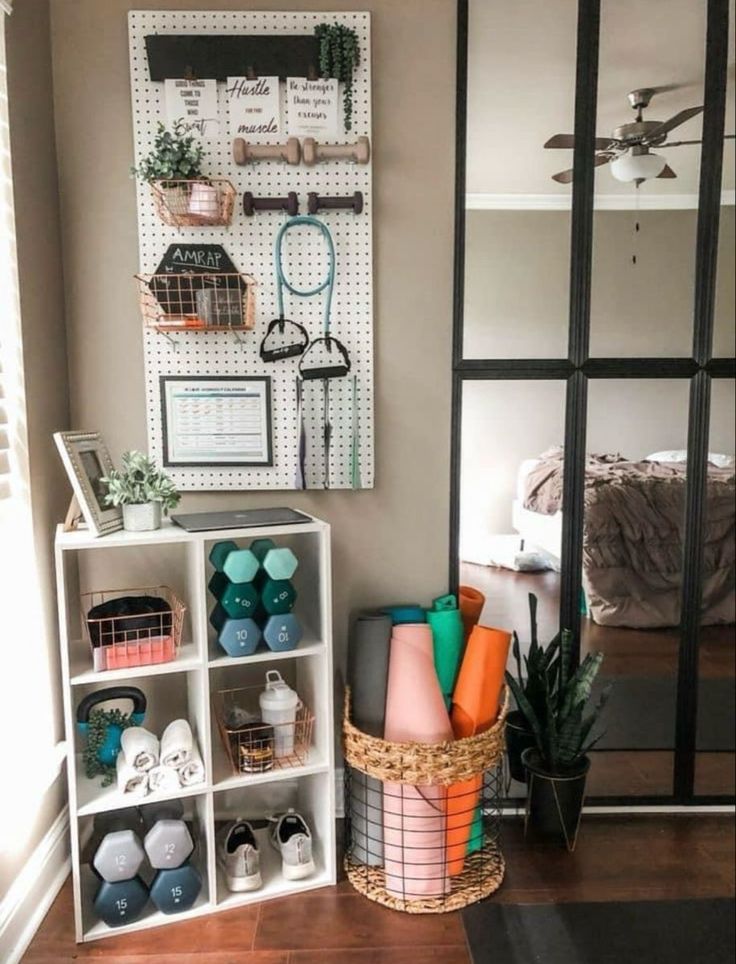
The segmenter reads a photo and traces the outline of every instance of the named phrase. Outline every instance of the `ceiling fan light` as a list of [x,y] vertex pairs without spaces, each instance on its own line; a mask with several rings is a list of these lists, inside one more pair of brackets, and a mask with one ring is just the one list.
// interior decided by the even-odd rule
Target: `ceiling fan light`
[[630,182],[655,178],[661,174],[666,165],[666,159],[661,155],[650,153],[633,154],[629,152],[614,160],[610,164],[611,174],[620,182]]

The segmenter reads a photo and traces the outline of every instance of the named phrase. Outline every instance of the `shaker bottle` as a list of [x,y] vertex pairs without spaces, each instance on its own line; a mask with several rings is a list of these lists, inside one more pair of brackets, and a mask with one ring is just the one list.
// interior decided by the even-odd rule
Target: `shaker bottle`
[[291,756],[294,752],[295,722],[298,708],[302,705],[297,693],[284,681],[278,671],[272,669],[266,673],[266,688],[260,693],[259,702],[263,722],[274,726],[274,759]]

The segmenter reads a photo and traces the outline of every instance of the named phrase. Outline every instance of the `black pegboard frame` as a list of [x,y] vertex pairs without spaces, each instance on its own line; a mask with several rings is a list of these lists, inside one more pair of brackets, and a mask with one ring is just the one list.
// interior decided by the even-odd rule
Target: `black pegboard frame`
[[[230,178],[239,194],[231,227],[180,229],[166,226],[156,215],[148,186],[137,184],[140,271],[153,272],[168,245],[178,242],[222,243],[240,271],[253,274],[258,280],[256,327],[239,345],[229,333],[175,333],[176,349],[157,332],[143,331],[148,442],[152,456],[162,462],[162,441],[159,379],[160,375],[270,375],[272,379],[273,466],[268,468],[242,467],[174,468],[170,473],[181,490],[294,489],[297,472],[296,359],[270,364],[261,361],[257,351],[269,320],[277,316],[273,269],[273,237],[286,215],[280,212],[260,212],[250,219],[243,216],[240,199],[247,189],[257,196],[282,196],[291,190],[298,192],[303,214],[307,212],[307,194],[345,195],[362,190],[365,206],[360,216],[344,211],[326,211],[320,215],[332,232],[337,256],[337,272],[332,315],[333,332],[347,347],[352,361],[352,375],[330,384],[330,418],[332,430],[329,488],[352,488],[350,464],[354,420],[352,414],[353,374],[357,376],[358,438],[361,488],[374,486],[372,198],[372,166],[330,162],[310,167],[261,162],[239,167],[233,163],[223,83],[218,83],[219,137],[205,141],[204,172]],[[359,12],[172,11],[130,11],[129,16],[130,57],[135,163],[152,148],[157,122],[164,119],[164,84],[150,81],[145,51],[146,34],[309,34],[323,21],[340,22],[357,30],[362,60],[355,74],[353,128],[341,141],[371,135],[370,14]],[[304,384],[307,442],[306,487],[324,487],[322,382]],[[325,261],[317,233],[300,231],[294,232],[284,250],[286,271],[298,287],[310,287],[320,279]],[[314,338],[321,333],[323,299],[297,299],[287,295],[287,316],[303,324]],[[287,122],[282,84],[282,117]]]

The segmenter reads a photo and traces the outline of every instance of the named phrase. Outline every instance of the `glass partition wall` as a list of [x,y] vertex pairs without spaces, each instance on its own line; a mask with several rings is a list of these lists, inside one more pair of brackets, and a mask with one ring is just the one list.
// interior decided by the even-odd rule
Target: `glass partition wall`
[[[589,803],[732,803],[734,791],[734,422],[734,146],[732,125],[734,73],[728,38],[734,0],[668,0],[644,6],[613,0],[549,3],[539,0],[461,0],[458,4],[457,155],[450,581],[475,586],[486,594],[485,622],[517,630],[523,648],[530,639],[528,597],[537,596],[539,636],[545,643],[562,626],[573,631],[577,658],[594,649],[605,653],[599,686],[613,683],[604,736],[594,753],[589,785]],[[524,787],[510,783],[509,797],[519,796]]]

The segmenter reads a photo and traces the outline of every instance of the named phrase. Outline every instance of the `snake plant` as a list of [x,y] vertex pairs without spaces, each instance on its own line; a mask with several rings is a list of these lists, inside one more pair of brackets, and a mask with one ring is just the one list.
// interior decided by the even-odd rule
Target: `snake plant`
[[604,689],[596,705],[588,710],[593,684],[603,661],[603,654],[599,652],[588,654],[576,670],[572,673],[572,634],[566,629],[545,649],[540,647],[536,638],[536,599],[533,607],[530,599],[534,631],[529,656],[524,657],[528,675],[525,681],[522,675],[517,639],[513,645],[519,675],[518,679],[507,671],[506,678],[529,729],[533,735],[542,768],[548,773],[560,775],[575,771],[583,759],[603,735],[593,736],[592,731],[609,696],[610,687]]

